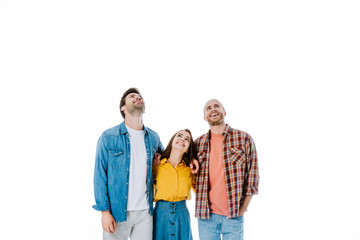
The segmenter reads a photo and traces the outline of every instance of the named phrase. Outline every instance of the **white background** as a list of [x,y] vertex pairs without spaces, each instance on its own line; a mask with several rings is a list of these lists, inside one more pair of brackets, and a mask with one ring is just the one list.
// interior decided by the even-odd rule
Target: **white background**
[[[162,1],[34,0],[30,1],[0,0],[0,55],[1,163],[0,174],[1,196],[1,239],[101,239],[100,213],[90,208],[94,203],[92,180],[96,142],[102,131],[122,122],[118,107],[122,93],[130,87],[138,87],[146,100],[145,125],[157,131],[165,146],[173,132],[183,128],[190,128],[195,138],[208,130],[207,123],[203,120],[202,111],[205,100],[218,97],[223,103],[227,112],[226,123],[251,134],[257,146],[260,163],[261,182],[259,195],[254,198],[245,217],[245,240],[275,239],[279,240],[316,239],[339,240],[359,240],[359,172],[360,116],[359,112],[360,48],[360,2],[355,0],[249,1]],[[198,239],[196,218],[192,218],[194,239]],[[189,201],[190,211],[194,216],[193,201]]]

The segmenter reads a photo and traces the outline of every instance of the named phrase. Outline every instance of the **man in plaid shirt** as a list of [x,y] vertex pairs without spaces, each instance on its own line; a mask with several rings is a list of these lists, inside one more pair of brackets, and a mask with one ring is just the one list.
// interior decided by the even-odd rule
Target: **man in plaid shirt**
[[198,219],[199,235],[201,240],[205,240],[220,239],[221,234],[224,240],[243,239],[243,216],[250,202],[253,195],[258,193],[258,186],[259,180],[257,155],[254,142],[250,135],[242,131],[232,128],[225,123],[224,119],[226,112],[222,104],[217,99],[212,99],[205,104],[204,113],[204,118],[208,123],[210,128],[209,132],[199,137],[195,142],[197,149],[199,162],[201,166],[196,183],[196,216]]

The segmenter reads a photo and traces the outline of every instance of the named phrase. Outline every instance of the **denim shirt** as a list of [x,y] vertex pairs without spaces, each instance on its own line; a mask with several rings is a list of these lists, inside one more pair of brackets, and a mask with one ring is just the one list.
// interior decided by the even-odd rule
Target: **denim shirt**
[[[127,206],[128,188],[129,176],[130,156],[131,156],[129,135],[124,122],[103,132],[99,139],[97,144],[96,155],[94,179],[94,192],[96,204],[93,208],[99,211],[111,211],[112,214],[116,222],[122,222],[127,220]],[[153,213],[153,187],[152,164],[154,154],[158,151],[163,151],[163,147],[158,134],[154,131],[144,126],[143,128],[147,155],[147,175],[146,179],[148,204],[151,216]]]

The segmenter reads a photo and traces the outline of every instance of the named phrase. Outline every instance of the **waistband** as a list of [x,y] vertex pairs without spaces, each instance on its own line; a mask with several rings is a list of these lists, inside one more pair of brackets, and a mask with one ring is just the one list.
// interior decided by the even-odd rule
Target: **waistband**
[[179,201],[175,202],[172,202],[160,200],[156,202],[156,207],[171,208],[181,208],[186,207],[186,200]]

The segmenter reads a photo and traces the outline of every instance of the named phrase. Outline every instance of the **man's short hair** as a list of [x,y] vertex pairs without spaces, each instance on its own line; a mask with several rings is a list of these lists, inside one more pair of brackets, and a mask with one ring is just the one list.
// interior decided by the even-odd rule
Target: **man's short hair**
[[120,112],[123,118],[125,119],[125,115],[123,111],[121,110],[122,106],[126,105],[125,104],[125,100],[128,95],[132,93],[136,93],[140,95],[141,97],[140,91],[136,88],[130,88],[126,91],[125,91],[120,101],[120,107],[119,105],[120,111]]

